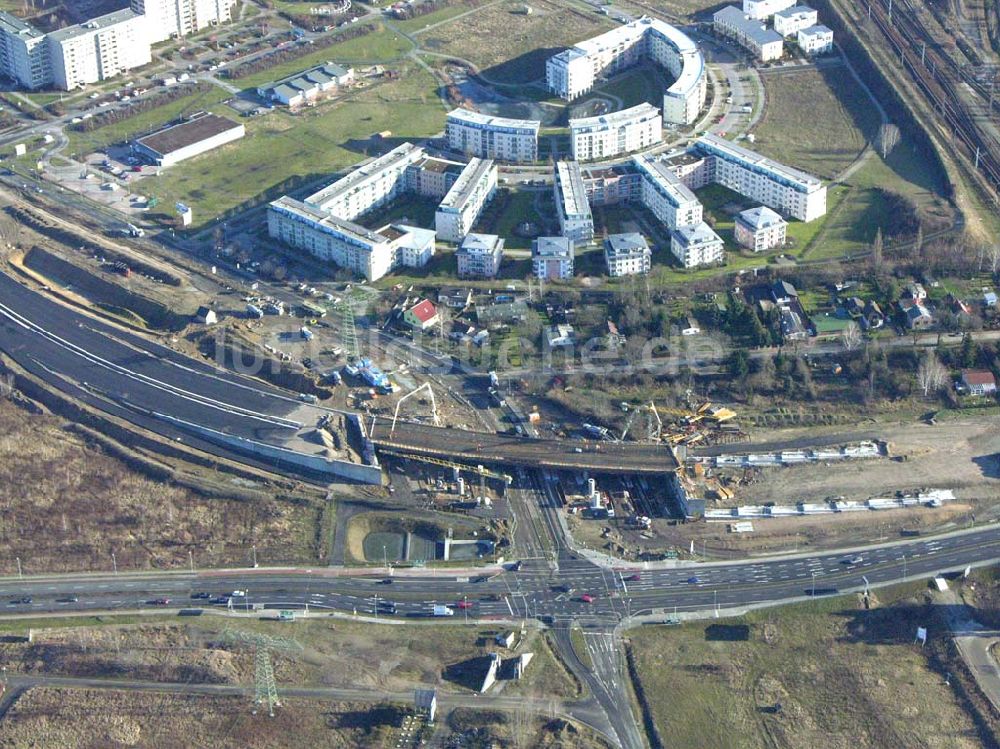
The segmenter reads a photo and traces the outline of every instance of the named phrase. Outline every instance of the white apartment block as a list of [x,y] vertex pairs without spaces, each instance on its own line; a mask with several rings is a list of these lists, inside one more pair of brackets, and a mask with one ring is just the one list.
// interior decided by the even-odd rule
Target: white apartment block
[[364,164],[342,178],[306,198],[304,202],[341,219],[352,221],[369,210],[393,199],[407,188],[406,175],[408,168],[425,157],[423,149],[410,143],[403,143],[385,154]]
[[808,222],[825,215],[827,188],[818,178],[782,164],[713,134],[708,134],[697,139],[694,145],[694,150],[708,159],[707,167],[712,181],[733,190],[750,199],[763,204],[783,214]]
[[533,241],[532,250],[532,272],[535,277],[542,280],[563,280],[572,278],[574,273],[574,241],[564,236],[559,237],[538,237]]
[[52,70],[49,47],[45,35],[20,19],[8,13],[0,12],[0,71],[28,89],[36,89],[51,83]]
[[538,141],[539,121],[502,118],[458,108],[448,114],[446,122],[446,137],[450,149],[467,155],[510,162],[530,162],[538,160]]
[[435,214],[435,228],[439,239],[458,244],[471,230],[482,210],[495,193],[498,179],[498,169],[494,161],[472,158],[441,202]]
[[466,167],[465,163],[429,156],[425,156],[407,167],[405,175],[405,184],[406,190],[421,196],[435,199],[440,202],[446,195]]
[[86,22],[44,34],[9,14],[0,12],[0,73],[16,80],[24,87],[34,89],[51,86],[67,90],[107,79],[150,62],[149,21],[146,17],[125,9],[94,18]]
[[764,205],[754,208],[745,210],[737,215],[734,225],[734,235],[737,243],[756,252],[763,251],[784,245],[786,239],[787,223],[779,214]]
[[458,275],[463,278],[494,278],[498,275],[503,256],[504,240],[496,235],[469,233],[465,237],[456,253]]
[[173,37],[182,37],[198,31],[209,26],[230,22],[237,0],[131,0],[131,9],[137,13],[146,15],[151,19],[150,32],[150,43],[157,43]]
[[679,30],[661,21],[645,17],[582,42],[552,57],[546,62],[546,81],[550,90],[561,98],[572,100],[590,91],[601,79],[614,75],[647,58],[667,69],[676,79],[663,96],[663,116],[666,121],[675,124],[691,124],[704,105],[707,83],[703,56],[693,41]]
[[727,6],[713,14],[713,27],[716,33],[730,38],[753,54],[758,59],[763,62],[780,59],[783,53],[783,40],[780,34],[765,27],[761,21],[748,16],[736,6]]
[[774,30],[785,38],[796,35],[798,31],[816,25],[818,21],[818,11],[804,5],[797,5],[774,13],[773,25]]
[[702,222],[692,226],[681,226],[671,234],[671,251],[684,268],[690,268],[721,263],[724,259],[724,245],[722,240],[706,223]]
[[149,19],[127,8],[92,19],[82,24],[61,29],[47,34],[52,68],[52,81],[57,88],[71,90],[84,85],[104,80],[151,62],[149,35]]
[[742,10],[743,14],[752,19],[757,20],[766,20],[778,12],[786,9],[796,4],[794,0],[743,0]]
[[589,242],[594,236],[594,223],[579,163],[575,161],[567,162],[560,161],[556,165],[554,187],[554,194],[560,225],[561,235],[575,242]]
[[640,200],[664,226],[671,230],[700,223],[704,217],[702,205],[692,191],[671,171],[666,163],[651,157],[635,156],[632,160],[632,164],[642,176],[640,191]]
[[400,265],[424,265],[434,255],[434,231],[401,225],[388,226],[374,231],[335,216],[308,203],[285,196],[271,203],[268,212],[268,227],[270,236],[292,247],[306,250],[319,259],[337,265],[373,282]]
[[646,102],[631,108],[601,116],[569,120],[571,151],[574,159],[580,161],[599,159],[645,149],[663,141],[662,118],[660,111]]
[[611,234],[604,242],[604,253],[609,277],[619,277],[629,275],[638,275],[648,273],[651,267],[651,251],[644,237],[639,233]]
[[797,42],[800,49],[807,55],[816,55],[825,54],[833,50],[833,31],[822,25],[815,25],[798,31],[797,36]]

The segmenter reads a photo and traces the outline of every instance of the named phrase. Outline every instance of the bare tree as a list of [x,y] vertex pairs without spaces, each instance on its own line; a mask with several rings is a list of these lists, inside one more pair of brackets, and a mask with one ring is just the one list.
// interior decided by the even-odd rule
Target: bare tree
[[861,332],[859,327],[853,320],[843,329],[841,336],[841,341],[846,351],[852,351],[860,345],[861,341]]
[[877,230],[872,246],[872,266],[877,271],[881,269],[883,260],[883,254],[884,244],[881,226]]
[[885,123],[880,126],[876,141],[877,146],[884,160],[888,155],[899,143],[901,137],[899,128],[895,125],[890,123]]
[[941,388],[947,379],[948,371],[940,361],[937,356],[932,350],[928,349],[925,353],[917,371],[917,379],[925,397],[931,392],[936,391]]
[[990,264],[990,270],[992,274],[996,274],[1000,265],[1000,245],[992,245],[987,247],[985,251]]

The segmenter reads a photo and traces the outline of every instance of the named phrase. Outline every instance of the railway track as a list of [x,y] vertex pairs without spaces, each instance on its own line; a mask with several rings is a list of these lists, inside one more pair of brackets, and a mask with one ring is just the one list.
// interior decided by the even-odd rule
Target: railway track
[[985,85],[940,51],[937,42],[923,25],[908,0],[877,0],[868,6],[869,16],[889,43],[893,51],[934,110],[942,119],[952,134],[955,146],[989,185],[995,196],[1000,192],[1000,145],[995,136],[981,126],[978,119],[992,120],[992,110],[978,113],[970,111],[970,105],[959,92],[964,85],[981,98],[986,97],[989,106],[989,90]]

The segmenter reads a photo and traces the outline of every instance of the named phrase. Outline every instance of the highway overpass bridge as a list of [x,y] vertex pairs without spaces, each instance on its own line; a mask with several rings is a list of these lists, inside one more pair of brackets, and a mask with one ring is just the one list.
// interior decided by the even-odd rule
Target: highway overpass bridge
[[399,420],[394,427],[391,418],[377,418],[365,421],[371,440],[376,448],[390,449],[395,452],[477,464],[513,466],[610,474],[648,475],[672,473],[680,467],[671,449],[667,445],[635,443],[621,443],[527,438],[520,436],[455,429]]

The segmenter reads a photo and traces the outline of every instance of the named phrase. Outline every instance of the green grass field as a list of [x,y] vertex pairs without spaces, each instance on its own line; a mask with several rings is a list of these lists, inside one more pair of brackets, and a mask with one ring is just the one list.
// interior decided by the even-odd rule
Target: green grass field
[[421,139],[441,130],[445,112],[436,95],[434,79],[421,68],[411,68],[398,79],[354,91],[344,99],[293,115],[281,109],[247,122],[247,136],[242,140],[165,170],[161,177],[144,180],[141,187],[147,195],[155,195],[168,204],[181,200],[193,206],[196,229],[220,214],[255,200],[272,199],[294,184],[320,183],[331,180],[333,173],[365,158],[367,153],[374,153],[368,139],[373,133],[387,130],[392,133],[393,143],[403,139]]
[[816,747],[851,747],[855,749],[879,749],[890,746],[979,747],[974,721],[930,661],[929,651],[912,645],[917,625],[933,628],[934,616],[921,597],[922,586],[912,585],[904,588],[877,591],[883,606],[865,611],[852,595],[752,613],[743,618],[698,622],[676,627],[644,627],[629,633],[639,678],[659,733],[670,745],[690,749],[725,747],[737,749]]

